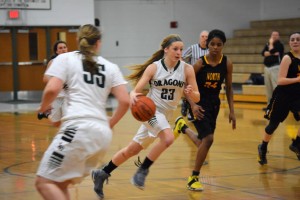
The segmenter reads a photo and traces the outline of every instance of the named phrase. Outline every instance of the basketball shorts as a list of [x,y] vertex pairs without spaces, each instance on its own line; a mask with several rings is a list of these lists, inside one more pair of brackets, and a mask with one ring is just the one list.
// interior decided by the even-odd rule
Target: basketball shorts
[[300,110],[300,94],[295,93],[293,94],[288,93],[281,87],[276,87],[274,91],[270,102],[268,106],[265,114],[265,118],[271,120],[275,122],[282,122],[285,120],[289,113],[290,110],[294,115],[295,120],[298,121],[300,120],[299,114]]
[[58,97],[53,101],[52,105],[51,114],[49,115],[49,119],[53,122],[59,122],[64,114],[65,114],[66,110],[66,102],[64,98],[65,97]]
[[78,119],[76,120],[71,120],[63,122],[60,129],[50,145],[44,154],[37,172],[37,175],[56,182],[63,182],[69,180],[74,184],[81,182],[84,177],[89,175],[91,170],[97,167],[99,162],[105,154],[112,140],[112,132],[107,122],[94,119]]
[[207,97],[201,97],[201,99],[199,105],[205,110],[204,117],[203,119],[193,121],[193,123],[198,133],[198,138],[201,140],[205,137],[210,134],[214,134],[216,126],[216,123],[220,108],[220,100],[218,97],[214,96],[209,96]]
[[152,144],[157,137],[160,132],[166,129],[171,128],[169,121],[171,118],[173,114],[173,110],[171,111],[164,111],[158,108],[157,107],[154,117],[149,120],[150,121],[143,122],[143,123],[138,130],[136,135],[134,136],[133,141],[137,142],[138,143],[145,149],[151,144]]

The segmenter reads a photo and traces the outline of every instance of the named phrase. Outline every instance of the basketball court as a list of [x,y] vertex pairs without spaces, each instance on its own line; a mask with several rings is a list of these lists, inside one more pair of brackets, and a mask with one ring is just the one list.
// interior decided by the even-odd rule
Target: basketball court
[[[262,133],[267,122],[263,117],[262,104],[239,104],[235,103],[235,110],[237,121],[237,129],[233,131],[228,123],[228,110],[225,103],[221,108],[217,124],[215,140],[207,158],[208,164],[203,166],[200,176],[200,179],[204,186],[204,192],[193,192],[186,189],[187,178],[191,173],[195,160],[196,148],[185,135],[181,135],[170,148],[166,150],[150,169],[146,182],[146,190],[141,190],[131,185],[130,180],[137,168],[134,164],[137,156],[130,159],[113,172],[108,183],[104,185],[105,199],[110,200],[128,199],[177,200],[241,199],[245,200],[256,199],[300,199],[300,163],[295,154],[288,149],[291,141],[287,134],[296,132],[299,126],[291,116],[278,128],[269,145],[268,165],[260,166],[257,161],[257,146],[260,142]],[[44,152],[50,143],[56,132],[56,128],[51,127],[47,120],[37,120],[34,111],[38,105],[37,103],[21,104],[0,103],[0,127],[0,166],[1,170],[0,177],[0,200],[7,200],[34,200],[41,199],[34,186],[35,173]],[[114,129],[114,134],[111,146],[103,161],[99,161],[100,166],[109,161],[114,153],[129,143],[137,130],[140,123],[134,119],[129,111],[126,115]],[[71,200],[96,200],[97,198],[93,191],[93,183],[90,177],[86,177],[81,184],[70,187]],[[140,155],[142,161],[149,150],[144,150]],[[174,120],[180,113],[180,107],[175,111]],[[114,108],[114,101],[107,103],[110,108]]]

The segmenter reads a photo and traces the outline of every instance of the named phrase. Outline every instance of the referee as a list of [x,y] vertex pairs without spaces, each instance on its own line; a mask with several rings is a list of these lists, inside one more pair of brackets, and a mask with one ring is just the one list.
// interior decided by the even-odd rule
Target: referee
[[[205,30],[201,32],[199,36],[199,43],[191,45],[191,46],[186,49],[183,53],[182,57],[184,61],[192,65],[194,65],[196,62],[200,57],[205,55],[208,54],[208,50],[206,42],[208,37],[209,32]],[[185,97],[182,101],[181,113],[183,116],[187,116],[187,117],[189,121],[193,121],[194,119],[192,111],[189,104],[186,100]]]

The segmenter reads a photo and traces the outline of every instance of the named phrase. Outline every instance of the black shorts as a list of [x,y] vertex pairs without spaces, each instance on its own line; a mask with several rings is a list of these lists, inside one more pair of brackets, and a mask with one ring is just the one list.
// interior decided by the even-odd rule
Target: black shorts
[[285,120],[289,113],[290,110],[294,115],[295,120],[298,121],[300,120],[299,111],[300,113],[300,94],[287,92],[283,87],[276,87],[274,91],[270,102],[267,108],[267,110],[264,117],[274,122],[282,122]]
[[212,96],[207,96],[201,97],[201,99],[199,103],[197,104],[199,105],[205,110],[204,117],[203,119],[199,120],[195,120],[193,123],[198,133],[198,138],[201,140],[205,137],[210,134],[214,134],[214,133],[216,126],[216,122],[220,108],[220,100],[218,95],[214,95]]

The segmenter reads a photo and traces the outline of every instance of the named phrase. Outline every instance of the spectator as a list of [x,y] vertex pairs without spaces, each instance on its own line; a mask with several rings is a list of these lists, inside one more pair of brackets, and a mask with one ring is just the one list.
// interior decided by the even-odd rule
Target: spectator
[[[269,41],[267,42],[262,52],[262,56],[264,56],[264,66],[265,64],[264,71],[264,81],[266,88],[267,99],[267,103],[269,104],[274,90],[277,85],[277,80],[280,62],[281,62],[284,52],[284,47],[280,40],[280,36],[278,31],[273,31],[271,34]],[[266,109],[265,107],[264,110]]]

